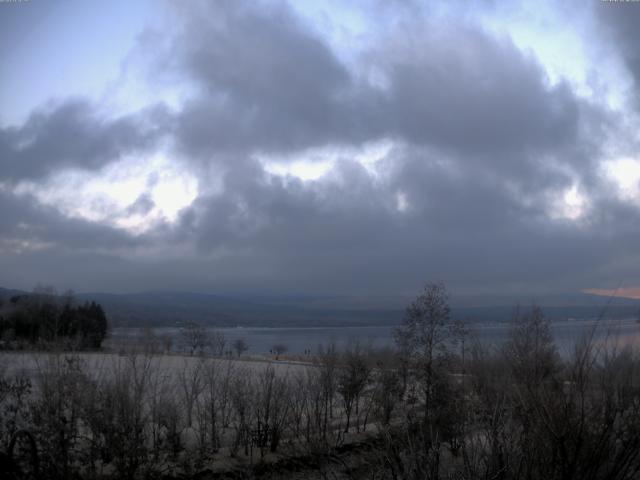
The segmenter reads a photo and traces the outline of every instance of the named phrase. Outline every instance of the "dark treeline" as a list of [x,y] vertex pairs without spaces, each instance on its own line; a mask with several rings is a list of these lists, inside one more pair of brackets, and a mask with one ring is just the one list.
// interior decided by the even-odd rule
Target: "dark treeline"
[[319,353],[310,365],[291,366],[199,356],[184,357],[153,355],[105,356],[98,366],[79,354],[42,355],[37,363],[38,374],[30,376],[7,368],[0,383],[0,440],[5,448],[20,428],[32,432],[38,446],[40,478],[288,478],[292,472],[280,471],[279,476],[265,466],[295,458],[288,465],[310,478],[533,480],[538,479],[635,479],[640,473],[640,359],[634,351],[611,343],[595,343],[593,334],[578,340],[572,357],[559,357],[543,313],[535,307],[515,314],[508,342],[498,348],[475,344],[463,325],[452,321],[446,292],[442,284],[429,285],[408,308],[402,326],[397,330],[395,350],[374,351],[356,344],[341,352],[329,346]]
[[76,303],[71,292],[59,296],[51,287],[37,287],[32,294],[16,295],[0,300],[0,339],[4,348],[21,348],[26,344],[43,346],[54,344],[76,349],[95,349],[100,347],[107,333],[107,319],[102,306],[94,302]]

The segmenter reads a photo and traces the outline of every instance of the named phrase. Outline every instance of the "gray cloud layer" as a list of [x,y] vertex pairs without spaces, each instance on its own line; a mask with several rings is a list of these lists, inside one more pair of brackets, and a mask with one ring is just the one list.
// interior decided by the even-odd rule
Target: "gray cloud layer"
[[166,130],[168,120],[166,110],[160,106],[126,117],[113,120],[104,118],[97,112],[95,107],[86,101],[78,99],[71,99],[61,104],[33,113],[21,127],[9,127],[0,130],[0,163],[3,179],[14,180],[38,177],[57,172],[66,167],[76,167],[90,169],[95,169],[117,160],[123,155],[139,153],[156,145],[160,137]]
[[[83,286],[83,269],[77,269],[73,249],[103,273],[93,284],[100,289],[191,288],[202,290],[237,289],[375,293],[412,291],[425,280],[442,279],[461,291],[521,291],[570,290],[619,282],[639,282],[639,209],[617,199],[597,168],[619,114],[576,95],[567,82],[552,84],[533,54],[521,52],[509,39],[491,35],[473,23],[438,23],[419,16],[386,31],[351,64],[345,64],[325,39],[285,5],[233,1],[174,5],[180,28],[156,63],[163,71],[195,86],[196,93],[175,113],[161,106],[122,118],[104,119],[90,103],[74,100],[32,115],[23,126],[0,131],[1,180],[41,179],[63,168],[96,169],[125,155],[152,151],[162,140],[171,139],[176,154],[187,161],[200,177],[200,197],[181,213],[177,223],[137,236],[86,221],[67,219],[29,204],[29,199],[4,193],[5,217],[0,223],[0,238],[25,238],[25,225],[37,225],[26,238],[52,245],[39,252],[0,251],[0,266],[24,271],[27,278],[48,280],[53,267],[66,270],[61,281]],[[286,161],[312,148],[356,147],[385,138],[395,144],[373,174],[353,159],[340,157],[332,171],[314,183],[268,174],[257,157],[264,154]],[[551,213],[566,190],[576,183],[591,201],[579,221],[554,218]],[[629,18],[617,13],[605,18],[611,35],[625,35]],[[634,75],[638,74],[634,51],[622,42],[620,53]],[[149,211],[154,202],[144,195],[130,207],[132,213]],[[146,249],[152,252],[179,251],[178,255],[129,253]],[[223,192],[207,187],[221,178]],[[11,285],[11,274],[4,273],[0,281]],[[407,205],[399,209],[399,195]]]

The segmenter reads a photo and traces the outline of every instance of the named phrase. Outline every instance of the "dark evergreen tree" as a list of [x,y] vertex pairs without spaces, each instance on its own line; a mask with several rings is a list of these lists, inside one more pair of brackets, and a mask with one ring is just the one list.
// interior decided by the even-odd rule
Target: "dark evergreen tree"
[[70,293],[60,297],[51,289],[40,288],[32,295],[13,296],[0,314],[0,338],[9,337],[18,341],[33,344],[39,342],[49,342],[70,344],[78,348],[99,348],[107,334],[108,324],[107,318],[102,306],[94,302],[87,302],[81,305],[74,305],[73,299]]

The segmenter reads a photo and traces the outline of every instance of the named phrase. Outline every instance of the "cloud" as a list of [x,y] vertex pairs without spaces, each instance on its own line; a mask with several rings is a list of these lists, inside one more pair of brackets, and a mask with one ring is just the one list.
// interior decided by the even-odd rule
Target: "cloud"
[[[476,25],[429,22],[425,17],[382,34],[365,50],[355,72],[343,65],[317,32],[310,30],[284,5],[252,8],[241,2],[179,7],[185,26],[170,50],[174,67],[186,78],[200,86],[200,93],[192,98],[178,115],[176,137],[180,149],[188,158],[227,164],[227,159],[259,152],[294,161],[301,158],[294,153],[321,146],[356,146],[386,138],[436,149],[462,160],[531,180],[540,173],[542,183],[560,171],[557,164],[564,164],[571,170],[591,168],[596,157],[589,149],[598,149],[591,139],[602,135],[601,128],[613,122],[606,111],[577,97],[565,81],[552,85],[534,56],[521,52],[508,38],[496,38]],[[540,169],[542,158],[549,160],[549,167]]]
[[349,92],[351,80],[349,73],[319,36],[310,32],[288,6],[281,4],[256,6],[250,2],[195,2],[187,6],[181,5],[177,7],[184,24],[169,52],[173,61],[169,62],[186,81],[195,83],[201,93],[185,105],[177,123],[179,144],[191,155],[205,154],[213,150],[244,150],[254,148],[277,150],[301,148],[327,141],[338,135],[347,119],[340,116],[341,106]]
[[[241,172],[232,169],[224,183],[229,190],[224,194],[201,198],[185,213],[181,230],[195,236],[202,256],[215,258],[215,270],[221,279],[243,275],[247,285],[258,289],[257,278],[269,278],[267,289],[273,287],[370,292],[407,291],[427,278],[442,278],[458,289],[470,291],[486,282],[499,289],[562,289],[569,285],[601,281],[611,275],[610,264],[629,258],[635,247],[617,236],[615,252],[610,247],[612,239],[600,218],[593,226],[567,221],[552,221],[545,213],[542,201],[523,206],[521,198],[495,179],[478,177],[473,171],[452,171],[447,165],[428,160],[429,154],[409,147],[400,158],[394,155],[395,169],[380,179],[358,163],[342,161],[336,170],[317,181],[311,182],[268,175],[253,164]],[[400,212],[395,198],[399,190],[406,196],[407,208]]]
[[612,50],[620,55],[633,79],[634,86],[631,92],[637,107],[640,100],[638,93],[640,89],[640,53],[637,47],[640,41],[640,33],[638,27],[640,20],[640,9],[635,2],[598,2],[595,11],[596,18],[604,31],[604,35],[608,45],[614,45]]
[[[586,183],[585,189],[600,188],[593,170],[601,155],[600,144],[605,127],[612,121],[607,111],[576,96],[567,83],[551,84],[535,58],[518,50],[508,38],[499,38],[467,24],[415,26],[413,30],[392,32],[370,48],[366,68],[376,69],[384,80],[377,85],[343,67],[327,48],[318,49],[318,34],[302,30],[293,20],[274,39],[269,33],[275,17],[292,15],[289,11],[240,11],[208,17],[197,9],[194,22],[218,22],[213,28],[188,28],[198,35],[179,38],[180,51],[202,53],[185,72],[204,87],[200,97],[192,99],[200,114],[187,105],[178,135],[196,157],[224,164],[223,193],[201,196],[183,216],[182,229],[194,238],[199,250],[225,257],[237,272],[244,262],[270,268],[272,277],[300,285],[301,271],[308,272],[308,288],[353,285],[410,287],[424,277],[446,278],[468,288],[487,275],[504,287],[523,278],[554,278],[557,283],[576,281],[603,245],[589,226],[553,219],[550,210],[576,182]],[[373,175],[359,163],[339,157],[333,170],[312,182],[269,175],[251,153],[267,151],[287,161],[317,145],[357,145],[389,137],[396,146]],[[320,51],[313,77],[295,78],[292,65],[302,65]],[[325,120],[299,134],[307,124],[304,112],[318,110]],[[254,76],[234,64],[246,62],[255,68]],[[280,35],[296,36],[296,41],[280,41]],[[221,54],[212,44],[228,47]]]
[[22,179],[40,178],[65,169],[76,168],[93,170],[118,160],[124,155],[137,154],[157,146],[167,128],[167,111],[161,106],[150,108],[133,115],[112,119],[100,114],[97,106],[80,99],[70,99],[56,105],[45,107],[31,114],[25,123],[19,127],[7,127],[0,130],[0,179],[15,181]]
[[[9,213],[0,223],[0,261],[10,268],[41,273],[68,263],[64,278],[81,284],[80,258],[101,274],[94,284],[104,288],[186,288],[229,291],[233,289],[376,293],[413,291],[426,280],[443,280],[462,292],[579,290],[611,280],[638,280],[640,220],[638,207],[619,197],[600,167],[613,153],[630,149],[614,134],[625,114],[577,93],[569,80],[550,81],[543,63],[531,52],[523,51],[508,37],[490,33],[478,19],[435,21],[417,11],[365,37],[348,64],[326,37],[328,33],[304,20],[285,2],[172,2],[177,26],[156,51],[156,76],[170,78],[191,94],[173,110],[158,106],[115,119],[100,114],[96,105],[72,99],[32,114],[24,125],[0,130],[0,182],[10,186],[25,180],[41,186],[55,173],[75,168],[95,172],[124,158],[142,158],[160,149],[196,183],[168,221],[159,222],[134,235],[107,222],[67,218],[54,209],[6,187],[2,194]],[[180,188],[153,195],[159,179],[154,177],[118,215],[146,216]],[[324,162],[330,166],[305,180],[291,174],[295,169],[269,167],[268,162],[280,165]],[[382,141],[387,145],[377,159],[368,163],[357,154]],[[148,53],[155,46],[143,42],[159,37],[149,34],[141,40]],[[566,202],[580,194],[580,208]],[[631,120],[624,132],[634,131]]]
[[31,195],[17,195],[11,192],[0,190],[0,202],[2,206],[2,215],[0,215],[0,237],[5,245],[1,247],[6,253],[12,251],[19,253],[32,250],[63,250],[72,252],[76,250],[90,251],[103,250],[114,250],[139,246],[141,241],[123,231],[117,230],[98,223],[67,217],[51,206],[43,205],[35,200]]
[[582,290],[586,293],[594,294],[600,296],[613,297],[617,297],[633,299],[640,299],[640,287],[623,287],[625,288],[613,289],[597,289],[595,288]]
[[567,85],[549,86],[544,73],[534,59],[523,54],[507,39],[496,39],[479,30],[462,26],[428,26],[423,31],[413,32],[386,52],[389,109],[398,134],[413,142],[441,146],[474,154],[502,152],[534,148],[539,150],[558,147],[574,139],[578,115],[578,102]]

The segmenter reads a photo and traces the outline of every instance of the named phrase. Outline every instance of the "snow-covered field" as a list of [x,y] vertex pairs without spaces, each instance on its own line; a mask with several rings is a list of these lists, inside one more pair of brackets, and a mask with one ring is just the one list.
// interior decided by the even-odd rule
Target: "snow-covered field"
[[157,355],[104,353],[96,352],[62,352],[58,353],[40,352],[0,352],[0,375],[11,376],[22,374],[32,378],[36,377],[41,373],[45,373],[54,365],[66,362],[79,362],[82,369],[93,377],[97,377],[116,371],[129,365],[134,361],[139,365],[143,364],[150,370],[173,376],[183,371],[195,368],[199,365],[204,365],[222,370],[228,368],[239,369],[257,373],[272,365],[278,374],[290,374],[301,372],[310,366],[302,363],[283,361],[274,361],[264,357],[255,356],[237,359],[218,358],[178,355]]

